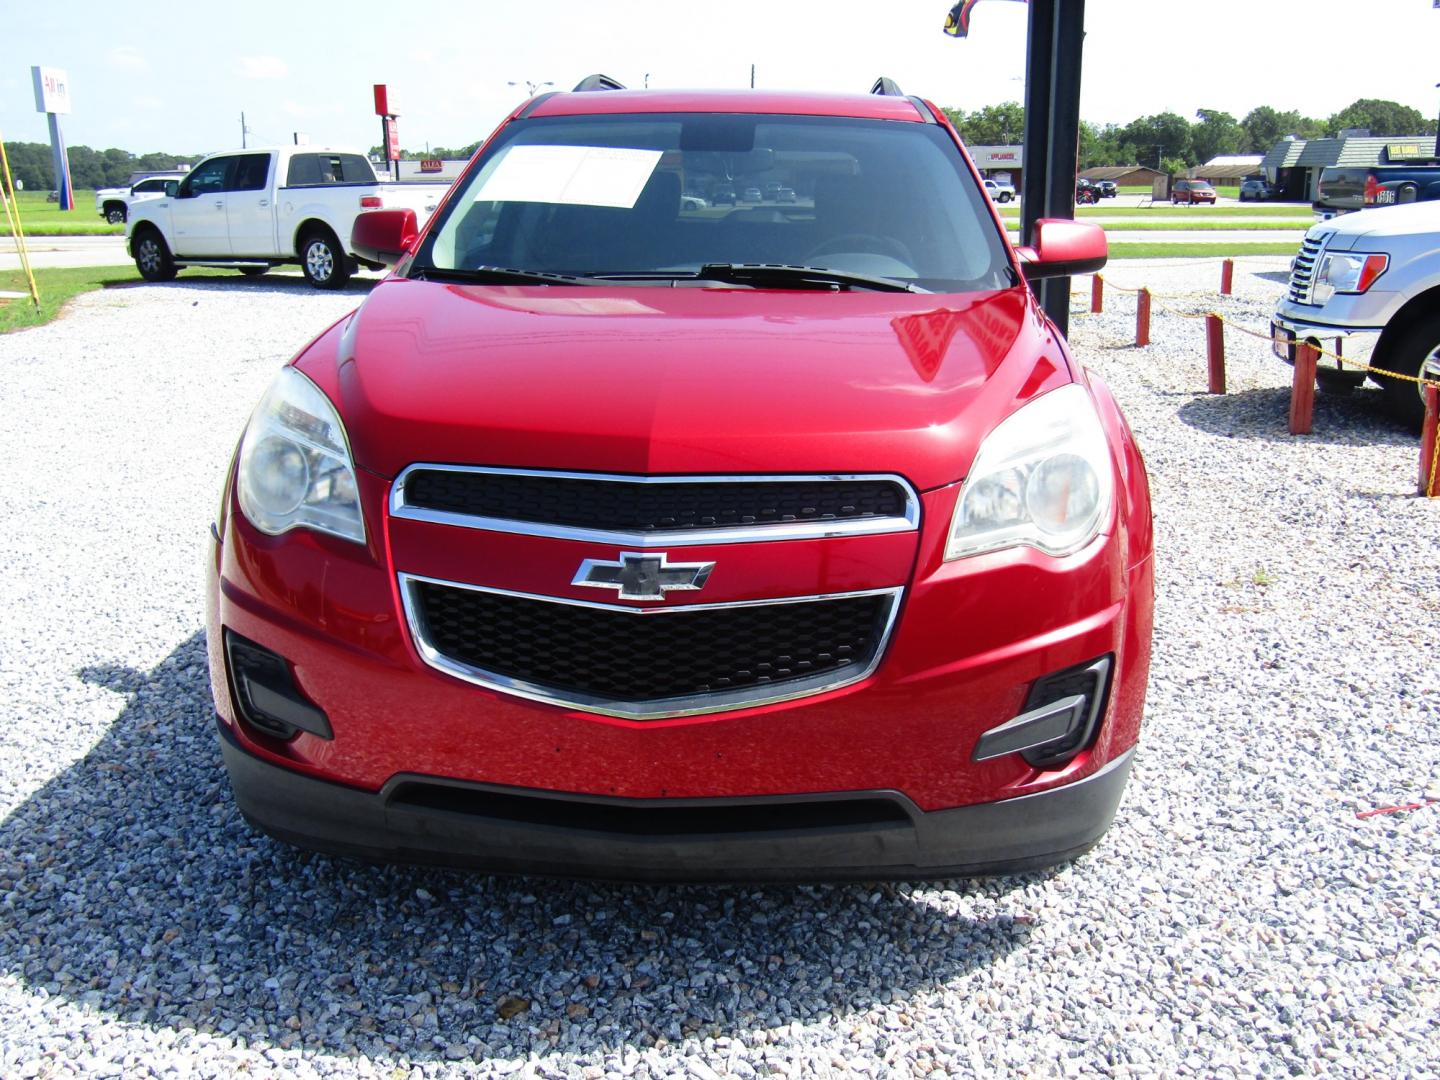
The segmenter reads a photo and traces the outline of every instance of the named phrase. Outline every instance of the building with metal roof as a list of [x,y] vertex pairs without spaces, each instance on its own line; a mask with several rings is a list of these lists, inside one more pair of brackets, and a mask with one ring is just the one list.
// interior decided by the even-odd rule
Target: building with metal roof
[[1317,198],[1319,179],[1324,168],[1332,166],[1364,167],[1418,159],[1433,159],[1437,153],[1435,136],[1381,137],[1362,135],[1348,135],[1314,140],[1286,139],[1279,142],[1265,155],[1260,167],[1269,181],[1281,189],[1283,198],[1312,201]]

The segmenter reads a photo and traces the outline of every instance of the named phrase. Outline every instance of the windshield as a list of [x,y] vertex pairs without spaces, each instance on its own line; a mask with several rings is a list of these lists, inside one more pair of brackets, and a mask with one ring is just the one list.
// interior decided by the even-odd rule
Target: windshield
[[711,114],[565,116],[524,120],[509,125],[466,178],[418,253],[412,270],[494,267],[583,276],[693,277],[706,264],[788,264],[896,280],[935,292],[1004,288],[1012,284],[1009,260],[985,198],[946,131],[934,124],[840,118]]

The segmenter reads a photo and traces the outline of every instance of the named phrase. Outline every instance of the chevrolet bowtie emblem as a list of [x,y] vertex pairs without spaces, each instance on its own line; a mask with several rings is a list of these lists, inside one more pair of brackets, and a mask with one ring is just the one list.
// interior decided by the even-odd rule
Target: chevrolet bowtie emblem
[[669,564],[666,553],[645,553],[621,552],[618,562],[591,559],[583,560],[572,585],[615,589],[622,600],[664,600],[666,592],[676,590],[698,590],[704,586],[714,566],[714,562]]

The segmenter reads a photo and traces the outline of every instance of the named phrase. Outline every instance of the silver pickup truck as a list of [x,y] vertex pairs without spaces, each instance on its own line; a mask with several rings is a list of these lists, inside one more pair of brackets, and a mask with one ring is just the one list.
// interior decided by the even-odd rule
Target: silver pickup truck
[[318,289],[342,288],[358,264],[348,244],[356,217],[375,208],[412,209],[423,224],[448,189],[448,183],[381,183],[366,157],[358,151],[311,146],[242,149],[208,156],[178,183],[169,183],[163,196],[129,207],[126,242],[142,276],[151,281],[169,280],[184,266],[230,267],[248,275],[261,274],[275,265],[298,262],[307,280]]
[[[1293,265],[1288,290],[1273,315],[1272,338],[1276,354],[1293,364],[1296,341],[1308,342],[1342,355],[1339,363],[1323,356],[1318,374],[1322,387],[1342,390],[1357,386],[1368,374],[1345,365],[1350,361],[1410,376],[1440,377],[1440,201],[1359,211],[1311,226]],[[1368,376],[1382,388],[1387,408],[1402,422],[1418,429],[1424,417],[1423,397],[1417,384],[1372,373]]]

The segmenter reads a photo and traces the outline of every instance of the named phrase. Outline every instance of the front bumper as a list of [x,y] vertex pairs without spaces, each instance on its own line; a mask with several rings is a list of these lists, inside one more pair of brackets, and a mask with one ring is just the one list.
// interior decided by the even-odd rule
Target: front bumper
[[[1344,368],[1344,362],[1349,361],[1357,365],[1368,365],[1384,327],[1353,327],[1332,325],[1298,318],[1283,313],[1283,309],[1272,316],[1272,347],[1277,356],[1291,364],[1295,362],[1294,347],[1296,342],[1309,342],[1345,358],[1338,362],[1332,357],[1322,354],[1319,361],[1320,368]],[[1356,379],[1363,378],[1363,373],[1355,370]]]
[[[226,723],[218,723],[222,752],[238,805],[249,822],[275,838],[305,848],[384,861],[457,866],[496,872],[638,881],[766,881],[931,878],[1023,872],[1070,859],[1091,848],[1111,823],[1130,771],[1134,750],[1126,751],[1090,776],[1062,787],[997,802],[926,813],[893,790],[803,796],[805,807],[854,806],[864,803],[886,809],[866,820],[808,821],[789,813],[800,797],[733,799],[641,800],[583,797],[398,775],[375,794],[310,777],[267,762],[244,749]],[[687,814],[697,831],[669,831],[665,822]]]

